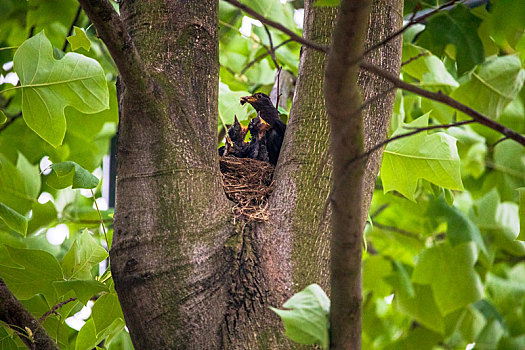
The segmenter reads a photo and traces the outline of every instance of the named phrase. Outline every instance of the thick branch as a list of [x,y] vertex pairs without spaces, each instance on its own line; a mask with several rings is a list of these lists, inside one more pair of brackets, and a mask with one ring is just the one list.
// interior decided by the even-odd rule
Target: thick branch
[[289,36],[292,39],[297,42],[323,52],[327,52],[328,48],[311,41],[300,36],[295,33],[281,24],[265,17],[249,7],[243,4],[236,0],[223,0],[230,4],[242,10],[251,16],[265,24],[278,30]]
[[361,111],[362,100],[358,86],[359,60],[362,55],[371,4],[369,0],[348,0],[342,1],[334,32],[334,37],[328,57],[325,78],[325,97],[331,131],[331,143],[330,148],[333,161],[333,176],[335,180],[332,187],[331,201],[332,205],[332,228],[330,272],[331,280],[330,349],[361,349],[361,245],[364,226],[362,201],[363,197],[363,180],[366,163],[363,162],[347,170],[344,165],[351,159],[362,153],[364,148],[363,117]]
[[125,27],[121,19],[108,0],[79,0],[80,4],[95,27],[99,35],[106,45],[114,61],[125,84],[134,87],[134,91],[138,88],[144,91],[147,73],[132,39]]
[[50,349],[58,349],[57,345],[48,335],[44,329],[36,319],[31,314],[14,296],[7,287],[4,281],[0,278],[0,320],[6,324],[16,332],[20,337],[20,338],[29,349],[47,350]]
[[471,108],[444,94],[440,92],[431,92],[405,82],[401,80],[392,74],[376,66],[366,62],[362,62],[360,67],[376,75],[384,78],[392,83],[398,88],[409,91],[421,96],[447,105],[473,118],[476,122],[494,130],[519,143],[525,146],[525,137],[517,132],[506,127],[485,116]]

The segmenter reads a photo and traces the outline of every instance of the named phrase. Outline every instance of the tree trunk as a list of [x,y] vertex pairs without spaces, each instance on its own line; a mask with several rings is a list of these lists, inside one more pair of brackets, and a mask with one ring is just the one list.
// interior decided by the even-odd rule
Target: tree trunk
[[[111,249],[111,266],[116,287],[133,343],[137,349],[185,348],[204,349],[227,348],[247,349],[260,348],[289,348],[294,346],[284,338],[278,318],[267,306],[280,306],[290,295],[315,281],[328,290],[329,232],[329,214],[322,215],[330,183],[331,162],[326,155],[329,141],[328,126],[323,96],[324,54],[303,47],[296,91],[289,125],[275,177],[275,189],[269,203],[270,221],[265,224],[244,223],[232,218],[231,207],[223,192],[216,151],[218,76],[218,2],[210,0],[179,2],[160,0],[138,1],[122,0],[120,7],[121,19],[135,46],[147,76],[143,77],[120,71],[119,100],[118,173],[114,240]],[[311,0],[306,2],[305,37],[319,43],[330,43],[336,9],[313,7]],[[375,120],[365,139],[365,146],[370,147],[381,140],[388,126],[393,100],[389,97],[367,113],[367,121]],[[400,24],[401,0],[375,1],[376,17],[371,17],[373,25],[389,31]],[[378,65],[393,72],[399,72],[400,45],[398,41],[386,54],[380,54]],[[370,178],[365,183],[366,190],[371,194],[380,158],[370,159]],[[114,57],[128,48],[127,44],[110,51]],[[94,21],[98,32],[104,31],[103,23]],[[365,99],[378,92],[364,89]],[[115,59],[120,70],[128,61]],[[84,6],[92,6],[93,0],[82,0]],[[369,204],[369,197],[362,206],[365,212]]]
[[127,86],[125,79],[119,89],[120,119],[118,137],[115,232],[111,255],[111,267],[116,287],[133,343],[137,349],[220,348],[219,327],[224,318],[227,298],[225,276],[229,273],[223,254],[223,247],[231,232],[229,205],[223,192],[216,151],[218,87],[218,2],[214,0],[176,2],[160,1],[121,1],[120,14],[150,77],[149,95],[138,96],[134,92],[135,86]]

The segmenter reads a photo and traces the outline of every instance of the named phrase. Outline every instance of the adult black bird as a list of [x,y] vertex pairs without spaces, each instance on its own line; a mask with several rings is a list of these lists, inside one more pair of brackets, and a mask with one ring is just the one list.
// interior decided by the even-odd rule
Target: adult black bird
[[255,108],[258,113],[258,117],[260,118],[270,125],[270,129],[266,131],[265,136],[269,159],[269,163],[276,166],[286,129],[286,124],[280,120],[278,111],[271,101],[270,97],[263,93],[258,92],[251,96],[241,97],[240,101],[242,105],[249,103]]

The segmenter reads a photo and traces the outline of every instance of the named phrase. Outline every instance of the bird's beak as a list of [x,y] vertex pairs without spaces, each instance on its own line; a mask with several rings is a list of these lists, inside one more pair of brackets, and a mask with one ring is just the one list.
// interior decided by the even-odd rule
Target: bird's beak
[[252,103],[257,101],[257,98],[256,98],[252,96],[243,96],[245,97],[241,97],[240,100],[241,105],[244,105],[246,103]]

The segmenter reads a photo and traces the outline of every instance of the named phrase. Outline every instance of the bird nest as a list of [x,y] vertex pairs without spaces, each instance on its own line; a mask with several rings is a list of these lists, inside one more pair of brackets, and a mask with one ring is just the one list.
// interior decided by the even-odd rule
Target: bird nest
[[262,222],[268,220],[268,214],[267,210],[268,198],[273,189],[273,184],[272,179],[274,170],[274,166],[269,163],[248,158],[240,158],[225,156],[219,158],[223,182],[224,190],[228,199],[235,203],[233,210],[235,217],[244,219],[250,221],[257,221]]

